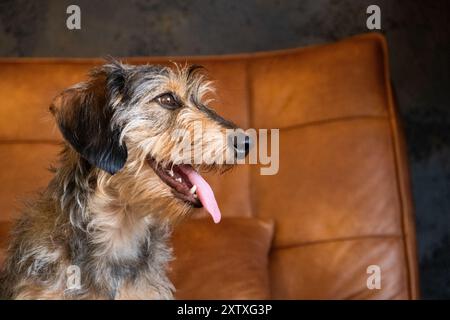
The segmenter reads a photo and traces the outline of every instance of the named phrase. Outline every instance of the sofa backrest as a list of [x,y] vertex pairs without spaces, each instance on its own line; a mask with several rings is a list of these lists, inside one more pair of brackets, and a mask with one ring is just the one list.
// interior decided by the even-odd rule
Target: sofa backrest
[[[241,166],[225,175],[209,177],[215,191],[224,216],[251,216],[274,219],[276,228],[269,266],[273,298],[301,299],[306,298],[376,298],[418,298],[417,266],[414,224],[405,153],[390,84],[386,43],[382,36],[374,33],[355,37],[333,44],[281,51],[227,56],[193,57],[147,57],[123,59],[132,64],[150,63],[189,62],[204,65],[217,86],[217,96],[213,106],[222,115],[244,128],[280,129],[279,173],[274,175],[260,175],[261,165]],[[89,69],[102,63],[101,59],[0,59],[0,199],[0,221],[8,221],[17,216],[20,206],[19,199],[26,198],[34,191],[45,186],[51,174],[46,170],[56,159],[60,146],[61,137],[48,110],[52,98],[63,89],[85,79]],[[367,289],[368,272],[379,266],[381,273],[381,289]]]

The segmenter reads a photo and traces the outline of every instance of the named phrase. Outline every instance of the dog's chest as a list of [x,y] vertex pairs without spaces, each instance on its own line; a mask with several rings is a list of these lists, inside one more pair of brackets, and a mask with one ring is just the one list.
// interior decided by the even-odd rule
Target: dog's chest
[[172,291],[167,288],[157,288],[151,285],[140,284],[136,283],[126,283],[117,290],[114,297],[114,300],[159,300],[163,299],[165,300],[169,299],[173,299]]

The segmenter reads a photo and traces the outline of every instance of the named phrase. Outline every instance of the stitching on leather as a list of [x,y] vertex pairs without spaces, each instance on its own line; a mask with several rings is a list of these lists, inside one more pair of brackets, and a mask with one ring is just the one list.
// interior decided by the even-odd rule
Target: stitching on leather
[[281,127],[278,129],[285,131],[289,130],[315,126],[325,125],[331,123],[360,120],[389,120],[389,119],[388,115],[357,115],[355,116],[349,116],[345,117],[331,118],[320,120],[303,123],[291,125],[283,127]]
[[[326,119],[291,125],[292,126],[281,127],[278,129],[285,131],[296,129],[300,129],[306,127],[318,126],[323,125],[340,122],[362,120],[390,120],[389,116],[363,115],[356,116],[352,116]],[[42,139],[35,140],[31,139],[10,139],[12,140],[4,139],[0,139],[0,144],[28,144],[41,143],[56,144],[61,143],[62,140]],[[250,87],[251,83],[250,76],[249,73],[246,77],[246,83],[248,94],[247,103],[250,110],[248,118],[249,127],[253,127],[253,119],[252,106],[251,89]],[[246,74],[250,72],[247,69]]]
[[394,239],[398,239],[402,240],[403,236],[400,234],[394,234],[390,235],[386,234],[387,235],[368,235],[349,237],[336,238],[330,239],[318,240],[306,242],[302,242],[286,245],[273,246],[271,250],[282,250],[293,249],[301,247],[313,245],[326,244],[334,242],[356,241],[363,240],[373,240]]
[[37,140],[27,139],[17,139],[12,140],[0,140],[0,145],[20,144],[45,144],[58,145],[62,143],[62,140],[53,140],[41,139]]

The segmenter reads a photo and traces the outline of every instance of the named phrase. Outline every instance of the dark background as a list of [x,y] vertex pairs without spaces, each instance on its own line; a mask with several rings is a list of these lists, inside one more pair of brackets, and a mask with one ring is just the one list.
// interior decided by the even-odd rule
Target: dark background
[[[0,1],[0,56],[96,57],[105,55],[122,56],[217,54],[280,49],[334,41],[354,34],[366,32],[366,7],[371,4],[379,4],[382,14],[382,32],[386,35],[389,43],[392,76],[407,137],[417,220],[422,298],[450,298],[450,41],[450,1],[387,0],[383,1],[331,0],[280,1],[270,0],[167,1],[162,0],[102,1]],[[81,6],[81,30],[71,31],[65,27],[66,9],[71,3]]]

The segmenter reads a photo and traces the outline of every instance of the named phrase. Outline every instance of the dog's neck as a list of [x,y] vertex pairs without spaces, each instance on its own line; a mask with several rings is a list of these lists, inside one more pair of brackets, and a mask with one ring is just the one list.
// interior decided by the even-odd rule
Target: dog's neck
[[131,178],[125,173],[112,176],[99,169],[93,167],[69,147],[65,147],[61,157],[62,166],[55,170],[55,176],[52,181],[49,189],[53,191],[52,197],[60,208],[63,215],[67,215],[72,226],[83,230],[93,236],[92,240],[96,244],[104,243],[111,255],[124,255],[124,257],[132,257],[131,251],[146,237],[149,230],[161,228],[167,230],[169,221],[165,221],[160,218],[164,205],[153,199],[145,192],[146,186],[137,186],[131,182],[135,179]]
[[[97,169],[90,166],[74,152],[67,147],[60,158],[63,163],[55,172],[55,176],[50,185],[49,190],[53,190],[52,196],[56,206],[60,207],[61,215],[67,217],[69,223],[77,234],[81,235],[81,241],[89,250],[76,250],[97,257],[96,261],[102,261],[103,266],[97,263],[95,267],[100,274],[99,278],[105,279],[105,283],[117,283],[117,278],[128,277],[136,278],[143,269],[160,270],[155,277],[166,279],[165,272],[167,263],[171,260],[171,250],[167,244],[170,233],[169,224],[158,219],[156,214],[150,213],[151,207],[138,202],[128,201],[127,198],[134,199],[126,193],[133,192],[111,180],[106,183],[102,179],[112,179]],[[106,270],[124,271],[124,274],[108,275]],[[89,257],[81,257],[81,261],[90,261]],[[80,253],[74,252],[72,257]],[[115,292],[117,288],[110,288]]]

